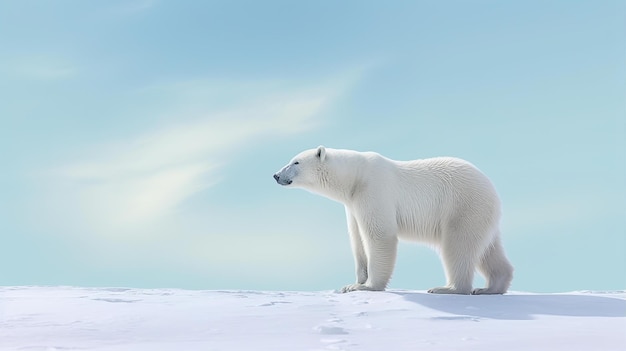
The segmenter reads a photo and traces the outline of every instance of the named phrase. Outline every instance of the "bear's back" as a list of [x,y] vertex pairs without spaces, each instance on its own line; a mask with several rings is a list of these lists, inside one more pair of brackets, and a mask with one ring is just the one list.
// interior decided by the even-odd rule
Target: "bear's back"
[[462,159],[451,157],[438,157],[409,161],[394,161],[398,168],[397,177],[397,186],[394,191],[396,204],[396,214],[401,232],[414,234],[421,233],[422,239],[428,239],[422,236],[426,233],[431,233],[435,234],[442,221],[446,221],[462,212],[467,214],[466,210],[477,206],[481,207],[481,211],[491,213],[492,218],[499,218],[499,200],[494,188],[490,181],[480,170],[470,163]]

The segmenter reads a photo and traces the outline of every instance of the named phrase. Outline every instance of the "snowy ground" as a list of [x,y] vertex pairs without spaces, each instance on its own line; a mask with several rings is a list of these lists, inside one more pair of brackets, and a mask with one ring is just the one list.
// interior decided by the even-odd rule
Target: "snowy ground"
[[563,294],[541,294],[513,293],[502,296],[454,296],[434,295],[419,291],[360,292],[345,294],[325,292],[196,291],[53,287],[0,287],[0,350],[291,350],[484,350],[626,350],[626,292],[579,292]]

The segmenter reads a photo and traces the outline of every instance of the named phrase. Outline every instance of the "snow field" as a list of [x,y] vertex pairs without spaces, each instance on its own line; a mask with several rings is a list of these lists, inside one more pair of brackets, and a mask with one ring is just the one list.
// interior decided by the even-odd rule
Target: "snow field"
[[112,288],[37,287],[0,287],[0,350],[52,351],[57,350],[326,350],[531,350],[626,350],[626,292],[577,292],[562,294],[535,294],[514,292],[506,295],[484,296],[434,295],[419,291],[356,292],[347,294],[328,292],[191,291],[166,289],[149,290]]

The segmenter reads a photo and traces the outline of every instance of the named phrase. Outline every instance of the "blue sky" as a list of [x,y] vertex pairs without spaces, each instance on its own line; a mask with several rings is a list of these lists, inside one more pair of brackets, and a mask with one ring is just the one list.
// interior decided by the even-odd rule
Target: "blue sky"
[[[0,3],[0,270],[0,285],[61,285],[247,289],[313,290],[335,289],[354,281],[353,266],[342,205],[306,192],[277,187],[271,175],[299,151],[320,145],[376,152],[401,160],[447,155],[469,159],[491,177],[503,200],[502,230],[506,249],[516,269],[512,290],[549,291],[625,289],[626,237],[626,3],[622,1],[402,1],[383,3],[371,1],[135,1],[17,1]],[[402,243],[391,288],[425,289],[445,283],[437,254],[417,244]]]

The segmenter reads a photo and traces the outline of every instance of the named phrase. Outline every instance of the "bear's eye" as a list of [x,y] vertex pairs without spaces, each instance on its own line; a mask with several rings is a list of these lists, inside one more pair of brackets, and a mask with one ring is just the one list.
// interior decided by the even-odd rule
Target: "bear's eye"
[[295,164],[293,165],[297,165],[300,163],[297,161],[293,163]]

